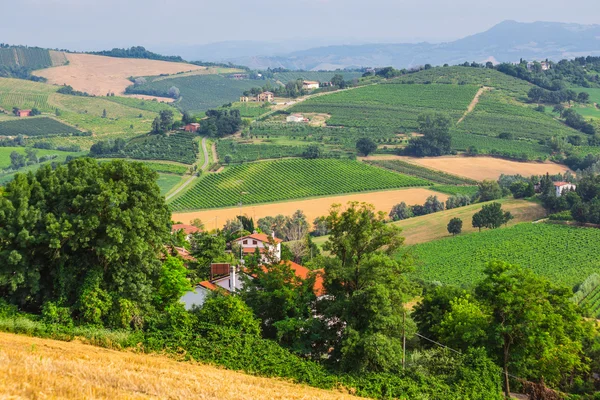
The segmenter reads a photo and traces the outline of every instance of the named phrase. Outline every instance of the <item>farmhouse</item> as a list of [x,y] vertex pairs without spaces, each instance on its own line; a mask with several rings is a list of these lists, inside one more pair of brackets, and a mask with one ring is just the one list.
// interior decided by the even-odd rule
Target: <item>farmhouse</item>
[[554,186],[556,191],[556,196],[559,197],[564,193],[568,191],[573,191],[576,189],[576,185],[566,182],[554,182]]
[[271,92],[267,91],[257,95],[256,100],[258,102],[272,102],[274,98],[274,94]]
[[320,85],[321,84],[317,81],[303,81],[302,86],[303,89],[305,90],[309,90],[318,89]]
[[245,74],[236,73],[229,76],[231,79],[240,80],[247,79],[249,75]]
[[293,114],[286,117],[286,122],[300,123],[305,122],[306,122],[310,121],[301,114]]
[[[229,264],[211,264],[211,280],[198,283],[194,290],[185,294],[180,300],[188,310],[196,306],[201,306],[204,302],[211,292],[220,292],[226,295],[243,289],[245,280],[254,278],[245,269],[236,267]],[[313,271],[303,266],[291,261],[281,261],[279,265],[285,265],[289,266],[296,276],[304,280],[308,279]],[[323,270],[315,270],[316,275],[313,290],[316,296],[322,296],[325,294],[323,274]],[[267,272],[266,267],[262,266],[263,271]]]
[[242,102],[249,102],[250,100],[248,96],[241,96],[239,101]]
[[193,132],[193,133],[197,132],[200,127],[200,124],[198,123],[192,123],[185,125],[183,128],[184,131],[189,132]]
[[28,109],[22,110],[20,109],[15,111],[15,115],[18,117],[26,117],[31,116],[32,111]]
[[192,234],[197,233],[202,231],[202,230],[196,227],[191,225],[181,224],[173,224],[171,228],[171,232],[172,234],[176,234],[178,232],[182,230],[186,237],[186,241],[190,241]]
[[241,246],[243,254],[247,255],[252,254],[258,249],[263,254],[262,259],[263,262],[268,262],[269,255],[273,259],[277,261],[281,260],[281,246],[282,240],[275,237],[274,233],[270,236],[260,233],[255,232],[252,234],[236,239],[233,243]]

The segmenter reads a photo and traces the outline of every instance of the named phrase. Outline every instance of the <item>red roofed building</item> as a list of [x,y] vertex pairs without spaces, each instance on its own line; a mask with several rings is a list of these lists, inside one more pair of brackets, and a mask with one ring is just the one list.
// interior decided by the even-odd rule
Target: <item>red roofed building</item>
[[186,235],[188,235],[196,233],[203,231],[202,230],[194,226],[185,224],[173,224],[171,228],[172,233],[176,232],[180,230],[183,230]]
[[191,132],[193,133],[197,132],[200,127],[200,124],[198,123],[192,123],[185,125],[183,129],[187,132]]
[[568,191],[574,191],[576,190],[576,186],[577,185],[566,182],[554,182],[554,186],[556,191],[556,196],[559,197],[565,192]]
[[28,110],[20,110],[20,109],[16,111],[16,116],[21,117],[26,117],[31,116],[31,112],[33,111],[26,109]]
[[270,236],[262,233],[253,232],[255,233],[234,240],[234,242],[242,247],[242,251],[244,255],[252,254],[256,251],[257,247],[261,253],[265,254],[262,259],[264,263],[269,261],[265,253],[269,252],[272,258],[278,261],[281,259],[281,246],[282,240],[275,237],[274,234]]

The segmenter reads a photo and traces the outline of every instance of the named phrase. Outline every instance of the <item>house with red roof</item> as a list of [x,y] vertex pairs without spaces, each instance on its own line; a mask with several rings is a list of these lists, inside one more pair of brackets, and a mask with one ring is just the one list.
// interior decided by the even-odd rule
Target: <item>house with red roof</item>
[[202,230],[194,226],[185,224],[173,224],[171,228],[171,234],[175,234],[179,231],[183,231],[185,235],[188,242],[191,240],[191,235],[197,233],[202,232]]
[[556,191],[556,196],[559,197],[564,193],[568,191],[575,191],[576,189],[576,185],[571,183],[565,182],[554,182],[554,186]]
[[241,246],[243,255],[249,255],[254,254],[257,248],[263,255],[262,262],[269,262],[269,258],[277,261],[281,260],[281,246],[282,240],[275,237],[274,233],[270,236],[263,233],[259,233],[255,232],[249,235],[241,237],[232,242],[240,246]]

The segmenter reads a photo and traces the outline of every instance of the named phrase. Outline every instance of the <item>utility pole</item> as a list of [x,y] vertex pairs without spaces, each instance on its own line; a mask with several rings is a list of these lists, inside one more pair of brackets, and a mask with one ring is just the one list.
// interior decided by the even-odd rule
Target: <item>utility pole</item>
[[402,329],[403,343],[402,363],[402,367],[404,371],[405,368],[405,363],[406,343],[405,324],[406,311],[404,309],[403,312],[403,325]]

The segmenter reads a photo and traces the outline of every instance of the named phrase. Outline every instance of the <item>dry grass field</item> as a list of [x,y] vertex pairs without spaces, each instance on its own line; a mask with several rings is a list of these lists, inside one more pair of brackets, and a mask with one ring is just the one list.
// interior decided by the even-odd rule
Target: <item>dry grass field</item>
[[257,399],[350,399],[355,397],[337,392],[320,390],[275,379],[260,378],[200,364],[178,362],[163,356],[114,351],[75,342],[63,342],[4,333],[0,333],[0,398],[5,399],[202,399],[236,400]]
[[34,71],[34,75],[41,76],[48,79],[48,83],[58,85],[69,84],[76,90],[87,92],[95,95],[104,96],[108,93],[122,94],[127,86],[131,85],[128,77],[150,76],[200,70],[206,70],[207,68],[190,64],[151,60],[108,57],[85,54],[70,54],[65,54],[70,64],[41,70]]
[[489,179],[498,179],[501,174],[509,175],[520,174],[524,176],[563,173],[570,169],[566,166],[549,162],[544,163],[528,162],[521,162],[491,157],[473,157],[451,156],[416,158],[412,157],[388,155],[372,156],[363,159],[373,160],[380,159],[398,159],[456,175],[478,180]]
[[[377,192],[353,194],[336,196],[258,205],[243,206],[242,212],[255,220],[267,216],[274,216],[280,214],[291,216],[296,210],[302,210],[310,223],[317,217],[327,215],[332,204],[339,203],[344,205],[350,201],[368,202],[374,205],[376,209],[388,213],[394,205],[404,201],[408,204],[423,204],[429,195],[437,195],[439,199],[445,201],[448,196],[444,194],[421,188],[412,188]],[[240,207],[231,207],[233,208],[215,209],[195,212],[173,213],[172,220],[187,223],[199,217],[204,222],[207,229],[221,228],[225,223],[227,219],[232,219],[240,214]]]

